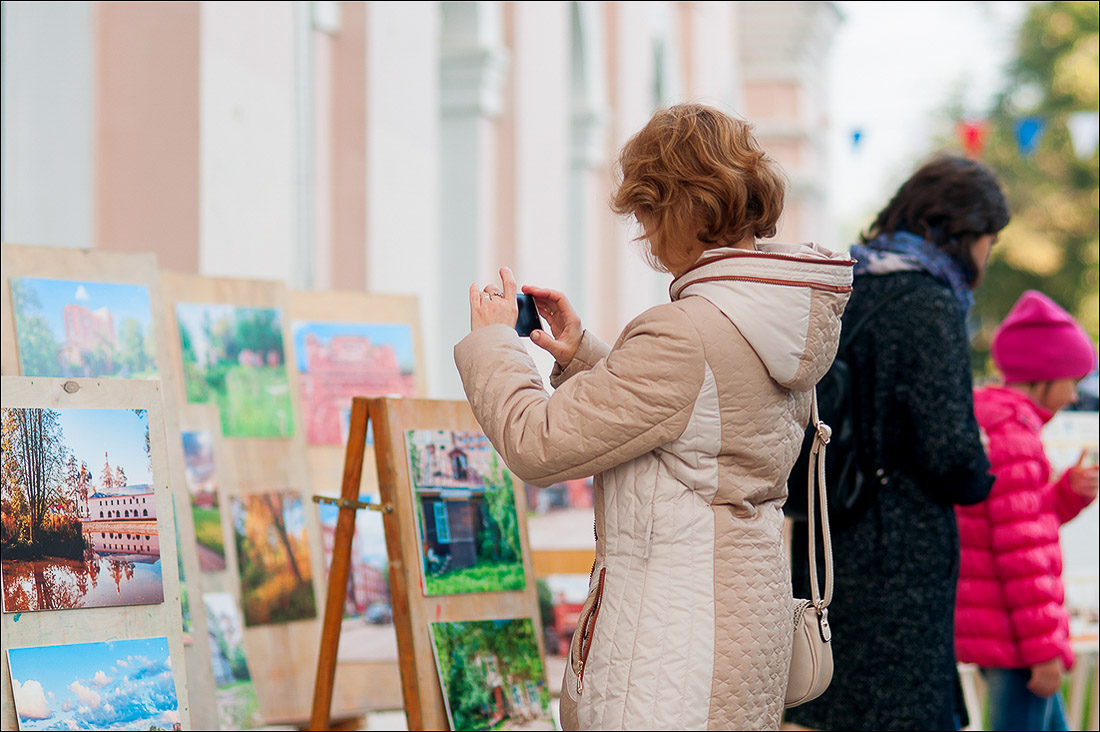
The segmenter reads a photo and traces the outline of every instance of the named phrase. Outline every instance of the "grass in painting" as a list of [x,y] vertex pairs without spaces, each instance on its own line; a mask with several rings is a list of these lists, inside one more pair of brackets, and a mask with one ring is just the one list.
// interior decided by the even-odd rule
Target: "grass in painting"
[[430,575],[426,577],[426,595],[443,595],[493,591],[513,591],[522,590],[525,586],[524,569],[522,563],[496,563],[477,566],[465,569],[455,570],[439,576]]
[[206,547],[224,556],[224,543],[222,533],[220,513],[219,509],[212,509],[195,506],[193,510],[194,526],[197,542],[202,546]]

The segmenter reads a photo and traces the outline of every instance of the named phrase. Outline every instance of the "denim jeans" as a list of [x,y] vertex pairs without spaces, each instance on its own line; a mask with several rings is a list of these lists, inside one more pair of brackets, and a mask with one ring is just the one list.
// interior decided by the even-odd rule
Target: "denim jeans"
[[997,732],[1004,730],[1013,730],[1047,732],[1060,732],[1068,730],[1063,702],[1059,692],[1048,698],[1039,697],[1026,688],[1031,676],[1031,669],[1016,669],[982,668],[981,670],[987,684],[991,729]]

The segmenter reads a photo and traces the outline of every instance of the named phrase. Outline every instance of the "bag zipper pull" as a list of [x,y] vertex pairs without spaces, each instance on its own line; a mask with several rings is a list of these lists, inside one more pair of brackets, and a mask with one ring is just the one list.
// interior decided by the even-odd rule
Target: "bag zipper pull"
[[577,692],[578,696],[583,695],[583,681],[584,665],[584,661],[582,660],[579,666],[579,671],[577,677]]

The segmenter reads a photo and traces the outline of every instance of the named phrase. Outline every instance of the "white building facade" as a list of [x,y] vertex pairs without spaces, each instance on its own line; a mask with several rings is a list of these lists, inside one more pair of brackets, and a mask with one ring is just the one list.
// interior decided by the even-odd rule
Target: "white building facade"
[[824,57],[841,16],[830,2],[274,2],[3,2],[3,180],[1,237],[7,242],[156,253],[163,269],[206,275],[280,280],[297,289],[336,289],[419,296],[430,397],[462,398],[450,348],[469,330],[467,288],[509,265],[520,281],[565,290],[592,331],[609,341],[640,311],[667,299],[668,276],[650,271],[637,254],[636,229],[607,210],[617,151],[658,107],[689,100],[707,103],[755,121],[760,139],[785,168],[792,182],[779,237],[785,240],[817,240],[831,230],[824,207]]

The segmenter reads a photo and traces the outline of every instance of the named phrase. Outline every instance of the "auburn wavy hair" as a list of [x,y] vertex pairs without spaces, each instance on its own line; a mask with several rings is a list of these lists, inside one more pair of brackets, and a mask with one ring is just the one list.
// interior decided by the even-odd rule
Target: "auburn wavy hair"
[[648,240],[648,261],[656,270],[670,272],[687,268],[703,249],[734,245],[748,237],[774,237],[784,201],[786,179],[778,166],[759,146],[748,123],[705,105],[684,104],[657,111],[645,126],[623,146],[619,159],[619,184],[611,199],[611,210],[621,215],[634,215],[646,230],[639,240]]

